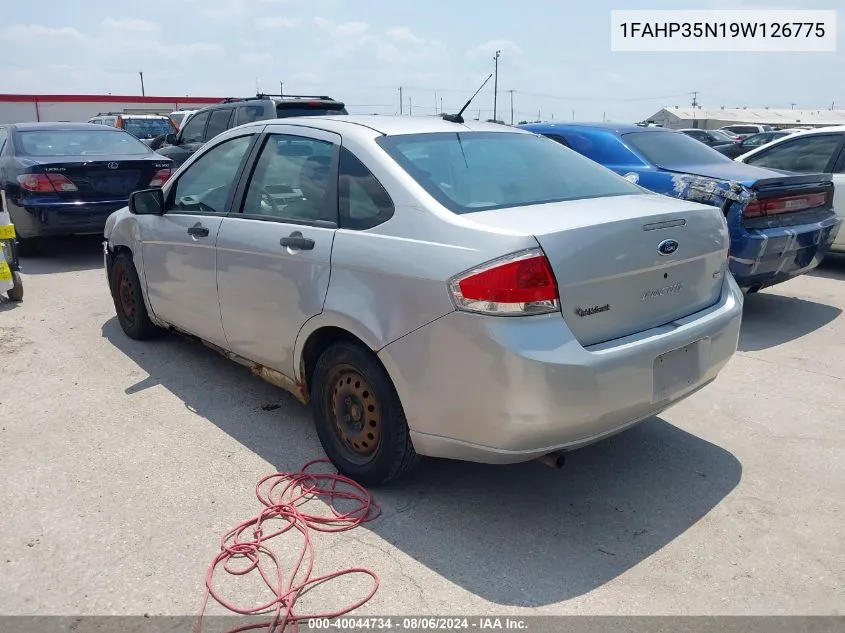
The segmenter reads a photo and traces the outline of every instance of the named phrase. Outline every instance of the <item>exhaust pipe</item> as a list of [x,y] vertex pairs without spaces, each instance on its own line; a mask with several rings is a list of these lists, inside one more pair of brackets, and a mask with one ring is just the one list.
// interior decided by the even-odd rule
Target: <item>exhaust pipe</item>
[[565,453],[558,451],[543,455],[535,459],[543,464],[556,469],[561,469],[565,463]]

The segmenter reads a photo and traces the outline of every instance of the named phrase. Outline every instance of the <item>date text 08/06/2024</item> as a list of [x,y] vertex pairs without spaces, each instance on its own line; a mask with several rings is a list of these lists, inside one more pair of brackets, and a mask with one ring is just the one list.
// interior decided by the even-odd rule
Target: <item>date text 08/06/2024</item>
[[478,630],[527,630],[527,624],[524,619],[508,617],[439,617],[431,616],[409,617],[358,617],[351,616],[334,618],[317,618],[306,620],[307,630],[333,630],[356,631],[376,630],[423,631]]

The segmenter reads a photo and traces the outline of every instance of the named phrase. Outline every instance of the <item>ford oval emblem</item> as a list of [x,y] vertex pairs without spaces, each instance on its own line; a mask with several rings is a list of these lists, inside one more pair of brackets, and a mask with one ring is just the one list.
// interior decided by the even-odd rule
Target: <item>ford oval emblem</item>
[[658,253],[665,256],[671,255],[677,251],[679,247],[679,243],[673,239],[666,239],[659,243],[657,247]]
[[113,170],[118,168],[118,163],[114,162],[109,162],[107,165],[108,168]]

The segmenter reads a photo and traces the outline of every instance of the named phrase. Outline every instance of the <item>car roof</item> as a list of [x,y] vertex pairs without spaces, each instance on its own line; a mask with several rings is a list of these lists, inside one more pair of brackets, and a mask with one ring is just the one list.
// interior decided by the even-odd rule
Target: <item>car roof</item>
[[64,131],[81,130],[94,130],[121,133],[126,133],[121,130],[107,126],[97,124],[69,122],[27,122],[11,124],[10,127],[18,131],[23,131],[60,130]]
[[329,115],[321,116],[293,117],[263,120],[247,124],[247,126],[273,124],[305,126],[343,134],[353,132],[356,128],[361,131],[368,130],[385,136],[443,132],[488,131],[510,133],[528,133],[518,128],[500,124],[475,121],[466,121],[462,123],[454,123],[446,121],[438,116],[390,116],[368,115]]
[[552,133],[556,130],[584,130],[607,131],[619,134],[624,134],[634,132],[644,132],[665,133],[675,131],[660,127],[650,127],[627,123],[595,122],[551,122],[543,123],[526,124],[519,126],[524,129],[541,133]]

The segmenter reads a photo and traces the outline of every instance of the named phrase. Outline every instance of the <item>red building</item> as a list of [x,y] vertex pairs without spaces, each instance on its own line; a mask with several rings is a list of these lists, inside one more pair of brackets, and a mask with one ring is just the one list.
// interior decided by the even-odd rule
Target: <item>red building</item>
[[159,113],[166,114],[179,109],[196,109],[221,101],[223,97],[169,97],[118,95],[64,95],[0,94],[0,124],[5,123],[44,121],[61,121],[84,122],[100,113],[109,112]]

